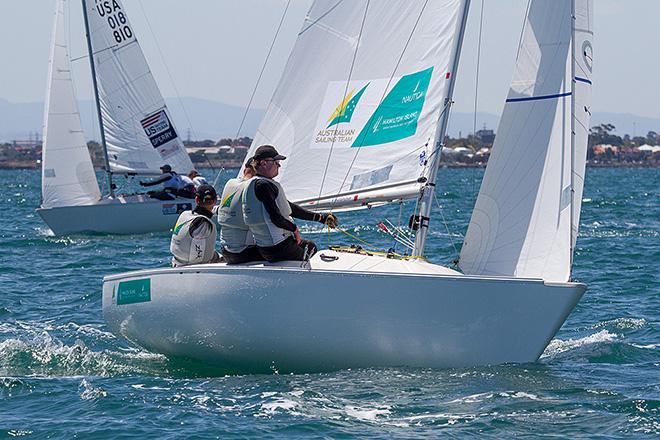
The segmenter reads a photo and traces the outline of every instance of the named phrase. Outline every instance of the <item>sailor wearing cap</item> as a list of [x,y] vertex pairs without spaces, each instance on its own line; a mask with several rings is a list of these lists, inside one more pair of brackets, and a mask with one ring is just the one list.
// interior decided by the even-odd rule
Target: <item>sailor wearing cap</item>
[[189,172],[187,178],[191,180],[194,185],[195,189],[202,185],[204,184],[208,184],[208,182],[205,177],[199,174],[200,173],[196,170],[194,169]]
[[224,187],[219,206],[216,207],[218,222],[221,226],[220,237],[223,257],[228,264],[236,264],[264,260],[257,248],[253,235],[244,221],[242,209],[242,199],[243,191],[256,174],[252,162],[252,157],[246,161],[242,172],[242,176],[229,180]]
[[280,161],[286,159],[272,145],[263,145],[257,148],[253,157],[253,162],[257,176],[249,182],[243,193],[242,204],[244,221],[254,236],[259,251],[263,258],[271,262],[287,260],[305,260],[312,256],[317,250],[316,246],[312,241],[302,239],[293,218],[323,223],[332,228],[337,226],[337,218],[331,213],[314,213],[288,201],[281,185],[273,179],[279,174]]
[[177,267],[195,264],[212,263],[220,261],[219,254],[215,251],[216,233],[216,227],[212,219],[213,211],[217,198],[215,189],[209,185],[201,185],[197,190],[195,200],[197,206],[192,210],[182,212],[177,221],[173,230],[170,247],[172,255],[172,266]]

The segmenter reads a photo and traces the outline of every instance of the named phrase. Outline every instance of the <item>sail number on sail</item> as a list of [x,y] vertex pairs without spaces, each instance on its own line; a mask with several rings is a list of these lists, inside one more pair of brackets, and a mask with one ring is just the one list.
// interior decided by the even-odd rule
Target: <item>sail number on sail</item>
[[117,44],[133,38],[133,32],[128,23],[126,16],[122,11],[121,7],[117,1],[101,0],[96,0],[96,10],[100,17],[105,18],[107,23]]

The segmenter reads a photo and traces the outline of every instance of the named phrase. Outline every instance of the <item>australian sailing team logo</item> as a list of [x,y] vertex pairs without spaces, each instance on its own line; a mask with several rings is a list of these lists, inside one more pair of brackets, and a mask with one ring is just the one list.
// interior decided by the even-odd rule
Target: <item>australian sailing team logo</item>
[[[322,145],[326,144],[329,146],[337,143],[344,144],[353,141],[356,132],[355,128],[349,127],[339,127],[340,124],[349,123],[362,96],[369,85],[369,82],[356,93],[357,88],[353,88],[341,101],[336,107],[330,116],[316,132],[315,143]],[[330,88],[337,89],[338,82],[331,84]],[[328,94],[334,96],[334,93],[327,93],[325,102],[329,100]],[[321,108],[325,109],[326,105]]]
[[350,91],[341,103],[337,107],[328,120],[329,124],[326,129],[343,122],[350,122],[351,118],[356,107],[365,90],[369,84],[366,84],[354,97],[355,88]]
[[355,148],[380,145],[404,139],[415,134],[430,82],[433,67],[400,77],[394,83],[394,79],[376,79],[368,82],[356,81],[350,84],[350,92],[344,95],[347,88],[344,81],[329,82],[317,123],[316,135],[312,141],[312,148],[346,147]]

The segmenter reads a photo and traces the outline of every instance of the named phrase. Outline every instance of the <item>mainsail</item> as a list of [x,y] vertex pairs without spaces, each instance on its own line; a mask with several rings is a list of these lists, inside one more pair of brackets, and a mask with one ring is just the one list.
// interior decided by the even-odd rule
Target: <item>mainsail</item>
[[572,253],[579,222],[580,204],[583,186],[590,110],[592,47],[592,0],[559,0],[555,1],[532,1],[526,19],[511,87],[488,164],[460,256],[459,266],[466,274],[495,275],[541,278],[550,281],[567,281],[570,277]]
[[158,174],[160,166],[166,163],[171,165],[175,171],[188,173],[193,167],[175,127],[170,113],[154,79],[120,0],[98,0],[85,2],[85,13],[89,21],[90,34],[99,92],[99,96],[110,167],[113,172],[147,174]]
[[445,101],[451,76],[451,60],[465,0],[438,0],[354,1],[316,0],[310,9],[289,60],[252,145],[251,152],[262,144],[272,144],[288,159],[282,162],[279,179],[291,200],[337,208],[354,206],[366,201],[418,197],[422,180],[428,172],[428,163],[440,114],[447,110]]
[[95,203],[100,199],[100,192],[81,125],[72,79],[68,48],[65,38],[64,13],[66,0],[58,0],[55,15],[46,99],[44,123],[44,140],[42,154],[42,207],[47,208],[62,206],[83,205]]

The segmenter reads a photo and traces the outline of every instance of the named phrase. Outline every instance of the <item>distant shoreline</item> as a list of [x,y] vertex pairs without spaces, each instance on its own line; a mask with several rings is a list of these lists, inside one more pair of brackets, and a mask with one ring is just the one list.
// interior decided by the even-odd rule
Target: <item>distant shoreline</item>
[[[660,168],[660,166],[652,163],[633,163],[629,162],[613,163],[591,163],[587,162],[587,167],[594,168]],[[36,170],[40,168],[40,164],[30,161],[15,161],[13,162],[4,162],[0,165],[0,169],[9,170]],[[441,163],[439,168],[485,168],[485,164],[446,163]],[[212,164],[214,168],[240,168],[243,163],[233,162],[220,163],[215,162]],[[210,168],[208,162],[197,162],[193,164],[197,168]],[[95,170],[101,171],[104,169],[96,167]]]

